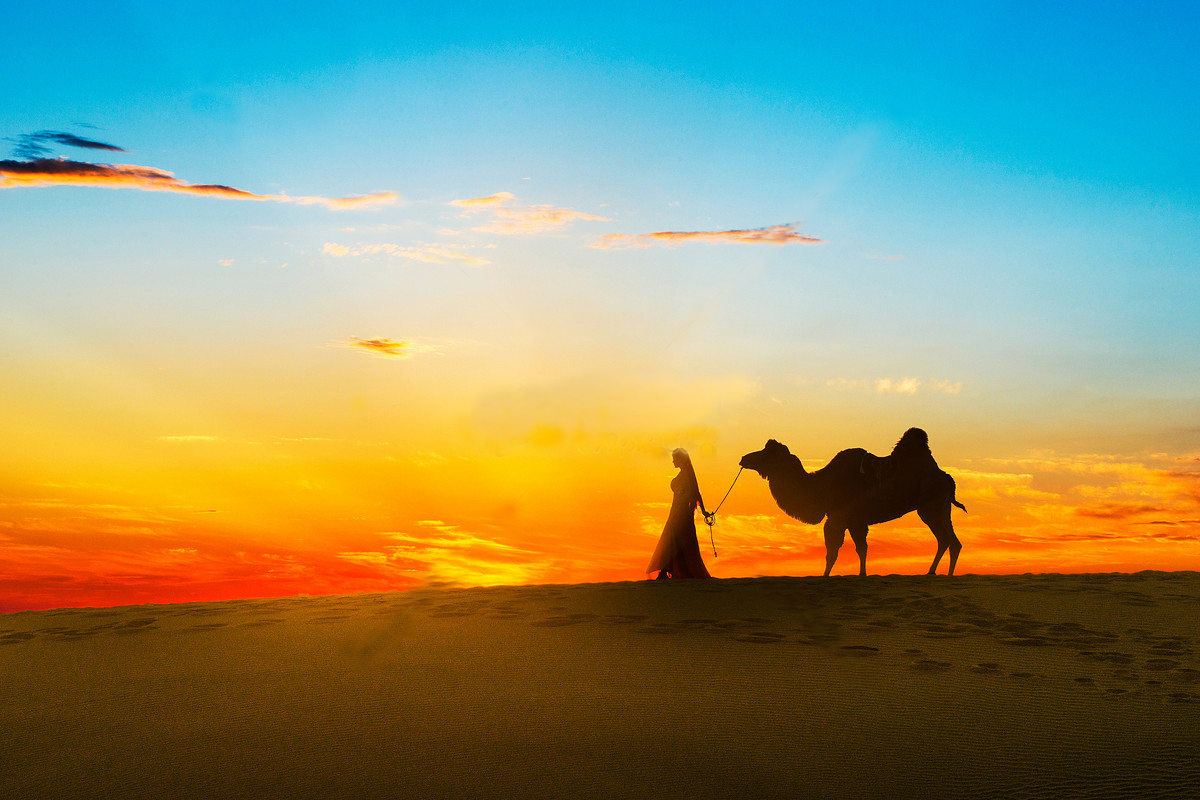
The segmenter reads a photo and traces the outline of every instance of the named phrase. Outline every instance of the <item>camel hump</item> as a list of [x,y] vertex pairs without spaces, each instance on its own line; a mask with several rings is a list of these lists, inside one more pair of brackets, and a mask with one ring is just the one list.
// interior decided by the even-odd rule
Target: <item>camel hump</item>
[[891,453],[893,457],[905,458],[915,456],[932,455],[929,447],[927,434],[923,429],[913,427],[907,430],[896,444]]

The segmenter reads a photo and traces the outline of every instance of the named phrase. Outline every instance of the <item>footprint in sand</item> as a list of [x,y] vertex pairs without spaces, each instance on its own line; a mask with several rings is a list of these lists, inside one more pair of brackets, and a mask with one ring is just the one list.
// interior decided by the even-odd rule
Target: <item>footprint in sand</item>
[[1051,644],[1051,640],[1040,636],[1018,636],[999,637],[998,641],[1004,644],[1015,646],[1034,647],[1047,646]]
[[857,656],[869,656],[877,654],[880,648],[862,645],[843,645],[838,648],[844,655]]
[[816,634],[802,635],[797,639],[801,643],[819,647],[823,647],[832,643],[840,640],[842,636],[835,634],[821,634]]
[[1132,655],[1125,653],[1110,651],[1081,651],[1080,656],[1092,661],[1106,662],[1124,665],[1132,664],[1135,660]]
[[943,672],[948,670],[952,667],[952,663],[931,659],[917,659],[909,663],[909,668],[916,671],[927,672]]
[[1169,703],[1194,703],[1200,701],[1200,695],[1184,692],[1174,692],[1169,694],[1165,697],[1165,701]]
[[985,662],[975,664],[970,667],[970,671],[979,674],[997,675],[1001,673],[1001,665],[994,662]]
[[158,628],[154,624],[157,620],[154,618],[139,618],[122,623],[118,625],[113,629],[115,633],[122,634],[129,634],[141,632],[149,630],[155,630]]
[[743,630],[760,628],[766,625],[772,624],[772,620],[760,618],[741,618],[734,620],[728,620],[710,623],[713,627],[730,632]]
[[605,615],[603,619],[604,622],[616,624],[630,624],[644,621],[649,617],[645,615]]
[[1169,671],[1179,666],[1179,662],[1171,659],[1158,658],[1156,659],[1150,659],[1145,662],[1144,668],[1150,671]]
[[764,631],[757,631],[734,637],[736,641],[751,643],[778,643],[784,639],[784,635],[776,633]]
[[1182,683],[1195,684],[1200,683],[1200,670],[1189,668],[1179,668],[1171,671],[1168,678],[1174,682]]
[[919,637],[931,639],[940,639],[963,638],[970,632],[970,627],[966,625],[957,623],[916,623],[916,627],[920,628]]
[[1177,639],[1157,640],[1148,650],[1149,654],[1167,656],[1184,656],[1190,654],[1191,650],[1185,641]]
[[34,633],[22,632],[14,632],[0,635],[0,645],[7,644],[17,644],[37,637]]
[[260,627],[278,624],[285,622],[285,619],[261,619],[257,620],[253,620],[243,623],[241,627]]
[[579,624],[583,622],[597,618],[597,615],[584,613],[573,614],[560,616],[553,616],[530,624],[535,627],[559,627]]
[[85,630],[66,630],[54,635],[54,638],[61,641],[74,641],[91,636],[93,636],[101,631],[94,629],[87,629]]

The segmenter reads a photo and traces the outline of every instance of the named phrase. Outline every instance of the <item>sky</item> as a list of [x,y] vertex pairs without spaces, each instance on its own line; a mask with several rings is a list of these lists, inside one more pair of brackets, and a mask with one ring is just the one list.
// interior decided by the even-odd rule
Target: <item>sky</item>
[[[1200,569],[1200,18],[1193,3],[1093,4],[1087,14],[1030,3],[916,4],[602,4],[322,4],[116,2],[14,5],[0,57],[0,585],[0,611],[395,590],[420,586],[639,580],[668,514],[673,447],[689,449],[709,509],[734,481],[741,456],[777,438],[813,470],[849,446],[885,454],[908,426],[925,428],[938,463],[958,481],[959,573],[1091,572]],[[825,554],[820,530],[783,515],[756,474],[739,477],[701,550],[714,577],[821,574]],[[912,515],[871,529],[871,573],[924,573],[936,545]],[[858,572],[849,541],[834,574]]]

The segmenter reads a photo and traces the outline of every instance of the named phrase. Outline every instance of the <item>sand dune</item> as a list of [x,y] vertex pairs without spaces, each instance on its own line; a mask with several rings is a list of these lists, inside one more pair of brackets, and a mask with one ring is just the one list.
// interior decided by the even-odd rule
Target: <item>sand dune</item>
[[403,593],[0,614],[0,798],[736,797],[944,797],[948,798],[1197,797],[1200,783],[1200,573],[755,579],[459,589],[435,588]]

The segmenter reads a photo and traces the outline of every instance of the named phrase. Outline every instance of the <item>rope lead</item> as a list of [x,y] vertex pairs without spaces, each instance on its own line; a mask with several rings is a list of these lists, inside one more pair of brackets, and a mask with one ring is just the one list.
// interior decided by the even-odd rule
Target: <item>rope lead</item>
[[713,536],[713,528],[715,524],[715,517],[720,508],[728,497],[741,474],[744,469],[742,466],[722,499],[714,510],[704,515],[704,519],[710,530],[710,543],[712,547],[714,558],[718,556],[715,546],[715,540]]

